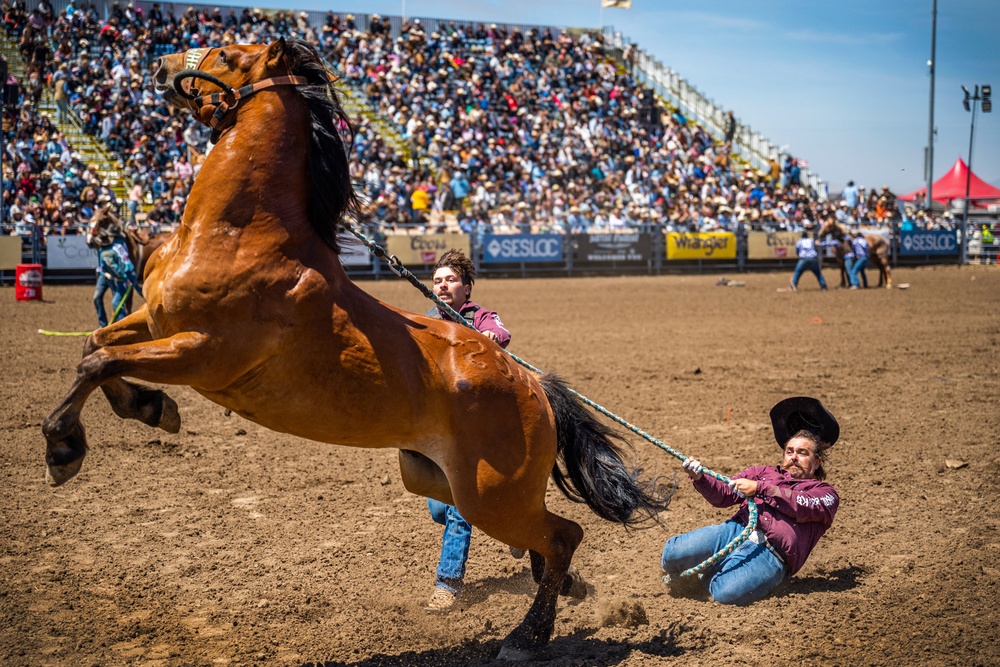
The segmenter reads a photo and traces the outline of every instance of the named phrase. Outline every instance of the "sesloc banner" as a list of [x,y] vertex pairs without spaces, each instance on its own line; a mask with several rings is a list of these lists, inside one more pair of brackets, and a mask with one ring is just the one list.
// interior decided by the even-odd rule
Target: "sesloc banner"
[[916,230],[912,231],[900,231],[900,237],[899,254],[904,255],[957,255],[959,251],[958,245],[957,234],[954,230]]
[[522,234],[504,235],[486,234],[481,237],[481,243],[483,251],[483,263],[528,263],[561,262],[563,258],[563,236],[556,234]]

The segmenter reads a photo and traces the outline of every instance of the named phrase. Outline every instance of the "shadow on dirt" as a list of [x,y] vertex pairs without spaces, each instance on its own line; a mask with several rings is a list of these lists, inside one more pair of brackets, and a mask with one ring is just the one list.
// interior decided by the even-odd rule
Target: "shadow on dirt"
[[[629,658],[641,660],[641,655],[653,657],[680,657],[688,650],[677,646],[677,638],[688,629],[679,623],[675,623],[650,640],[634,643],[594,639],[590,636],[597,630],[590,628],[553,639],[543,654],[535,662],[542,662],[549,667],[566,667],[584,664],[596,667],[612,667],[620,664]],[[494,639],[480,642],[468,642],[462,645],[420,652],[407,652],[396,655],[379,654],[354,662],[334,660],[314,663],[303,663],[301,667],[493,667],[499,664],[495,658],[501,647],[502,640]]]
[[861,580],[868,572],[865,568],[858,566],[851,566],[812,576],[804,577],[795,577],[779,590],[778,596],[782,597],[793,594],[802,594],[822,592],[844,592],[855,588],[859,585]]

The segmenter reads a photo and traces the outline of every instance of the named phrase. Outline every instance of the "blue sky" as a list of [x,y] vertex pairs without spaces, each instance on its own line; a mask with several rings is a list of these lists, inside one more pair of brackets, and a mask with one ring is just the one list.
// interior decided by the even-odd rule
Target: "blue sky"
[[[762,0],[754,3],[720,0],[681,3],[674,0],[633,0],[631,10],[604,9],[604,23],[616,28],[673,69],[717,104],[733,109],[737,117],[776,144],[809,161],[810,169],[829,182],[830,193],[837,193],[850,178],[868,187],[886,185],[899,194],[924,186],[924,150],[928,139],[932,0],[842,0],[838,2],[811,2],[807,0]],[[971,115],[963,109],[961,85],[1000,84],[1000,0],[938,0],[934,170],[935,180],[948,170],[959,155],[967,161]],[[597,27],[601,19],[600,0],[405,0],[407,16]],[[1000,108],[989,114],[977,113],[972,169],[981,177],[1000,188]],[[297,0],[275,4],[264,1],[264,6],[401,15],[403,0]]]

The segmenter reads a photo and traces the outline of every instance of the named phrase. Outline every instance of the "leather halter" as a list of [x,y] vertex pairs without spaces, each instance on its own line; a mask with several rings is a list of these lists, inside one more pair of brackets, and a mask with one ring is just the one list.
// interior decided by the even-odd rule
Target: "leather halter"
[[[309,85],[307,77],[289,75],[268,78],[236,89],[200,68],[212,49],[203,49],[197,48],[188,50],[185,55],[185,69],[174,75],[172,84],[174,91],[182,97],[190,101],[199,109],[206,106],[216,106],[208,124],[212,129],[212,143],[216,143],[220,133],[219,125],[228,112],[235,109],[241,101],[264,89],[281,85]],[[221,92],[199,95],[199,90],[191,85],[192,79],[203,79],[221,88]]]

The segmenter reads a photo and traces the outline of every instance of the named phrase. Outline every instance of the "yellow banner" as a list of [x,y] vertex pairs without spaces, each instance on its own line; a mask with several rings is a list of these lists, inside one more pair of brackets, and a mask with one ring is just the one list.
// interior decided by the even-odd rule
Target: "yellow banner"
[[18,264],[22,263],[22,240],[20,236],[0,236],[0,270],[14,270]]
[[727,232],[684,233],[671,232],[666,235],[667,247],[667,260],[705,259],[718,260],[736,258],[736,238],[734,233]]
[[471,255],[471,246],[469,234],[427,234],[425,235],[397,235],[387,237],[386,246],[389,253],[397,256],[404,265],[410,266],[431,265],[435,264],[440,257],[450,249],[458,249],[467,255]]
[[801,233],[793,232],[749,232],[748,237],[747,258],[751,260],[760,259],[797,259],[795,244],[801,237]]
[[630,9],[632,0],[602,0],[602,7],[609,8],[607,7],[617,8]]

